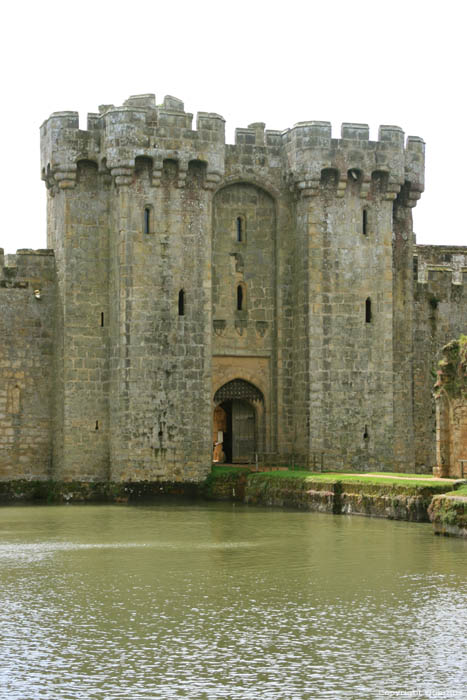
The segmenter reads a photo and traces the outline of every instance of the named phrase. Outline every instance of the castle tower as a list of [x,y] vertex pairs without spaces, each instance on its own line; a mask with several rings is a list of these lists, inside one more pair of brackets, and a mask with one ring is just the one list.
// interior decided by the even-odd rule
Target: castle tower
[[211,192],[223,166],[224,120],[217,115],[199,113],[196,133],[191,130],[192,115],[185,113],[181,101],[169,97],[156,109],[154,94],[130,98],[123,107],[103,106],[100,114],[88,115],[88,129],[80,132],[76,113],[54,113],[41,128],[42,174],[48,186],[48,244],[56,250],[58,294],[56,373],[56,409],[54,419],[54,473],[61,478],[129,480],[198,479],[209,469],[211,458],[211,291],[210,270]]
[[48,247],[54,249],[57,275],[57,291],[55,329],[53,437],[53,476],[58,479],[73,480],[103,480],[109,477],[109,430],[108,397],[109,375],[108,336],[109,294],[109,214],[110,183],[106,172],[99,168],[99,135],[91,116],[87,131],[80,131],[78,114],[74,112],[56,112],[41,126],[41,144],[42,176],[48,188]]
[[423,142],[410,138],[405,151],[403,132],[397,127],[380,127],[378,142],[370,142],[367,124],[343,124],[340,140],[331,139],[331,125],[326,122],[299,123],[285,135],[288,168],[298,191],[296,206],[296,284],[294,379],[296,442],[300,462],[331,469],[393,469],[413,463],[411,399],[411,380],[404,368],[410,363],[412,334],[410,275],[413,240],[410,217],[401,214],[393,226],[393,204],[403,186],[411,193],[422,190]]

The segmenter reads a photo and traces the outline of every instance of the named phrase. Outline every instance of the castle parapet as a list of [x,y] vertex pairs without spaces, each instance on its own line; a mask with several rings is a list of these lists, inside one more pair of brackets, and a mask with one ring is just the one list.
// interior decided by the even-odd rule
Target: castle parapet
[[440,272],[445,273],[451,276],[451,284],[456,286],[463,285],[464,281],[464,275],[467,275],[467,247],[453,246],[440,246],[416,245],[414,248],[414,268],[416,272],[416,281],[420,284],[424,285],[430,283],[430,273]]
[[136,155],[146,155],[149,151],[149,136],[146,132],[146,109],[131,107],[118,107],[107,111],[103,116],[104,123],[102,149],[105,154],[107,166],[115,178],[116,185],[127,184],[131,182]]
[[30,289],[32,293],[39,291],[39,296],[35,295],[40,300],[40,289],[44,283],[52,283],[55,275],[55,267],[54,254],[53,250],[47,249],[32,250],[30,249],[20,249],[14,254],[4,255],[4,250],[0,248],[0,289]]
[[[120,108],[113,105],[101,105],[98,113],[88,113],[86,132],[79,129],[79,117],[77,112],[55,112],[41,126],[41,162],[42,176],[48,187],[63,189],[74,187],[76,182],[77,165],[80,160],[89,160],[95,162],[101,170],[109,169],[117,185],[128,185],[132,180],[136,158],[143,156],[152,160],[154,173],[153,184],[159,185],[163,161],[167,158],[178,161],[181,173],[186,173],[189,161],[200,161],[206,163],[206,186],[210,187],[222,177],[224,170],[225,120],[216,113],[199,112],[197,116],[197,131],[192,130],[193,115],[185,112],[183,102],[176,97],[166,96],[162,105],[156,106],[155,94],[133,95]],[[183,187],[183,174],[179,179],[179,185]]]
[[343,123],[341,129],[341,139],[332,139],[330,122],[310,121],[312,122],[300,122],[283,134],[290,178],[304,194],[312,195],[317,193],[324,172],[332,172],[337,185],[337,194],[342,196],[349,178],[361,183],[361,196],[366,197],[373,177],[384,182],[384,195],[386,199],[395,199],[403,184],[410,183],[410,191],[416,192],[415,200],[423,190],[424,154],[424,142],[417,137],[408,137],[406,148],[404,148],[404,132],[397,126],[384,125],[379,127],[378,141],[369,141],[369,128],[367,124]]
[[405,154],[405,174],[406,178],[410,183],[410,189],[409,196],[413,206],[420,197],[424,190],[425,178],[425,143],[420,137],[414,136],[408,136]]
[[98,113],[88,114],[87,131],[79,130],[78,112],[56,112],[41,126],[41,146],[42,176],[49,187],[65,189],[75,186],[77,165],[81,159],[95,162],[101,171],[109,168],[117,186],[127,185],[132,182],[136,158],[145,157],[152,161],[153,174],[152,185],[160,185],[164,159],[177,160],[179,171],[178,186],[183,186],[190,161],[200,161],[206,165],[205,187],[211,188],[224,177],[226,152],[232,161],[237,159],[239,165],[254,157],[261,167],[286,167],[288,180],[306,196],[318,193],[323,173],[331,174],[336,183],[337,196],[343,196],[349,179],[358,183],[361,198],[367,196],[373,178],[378,181],[379,192],[387,199],[394,199],[404,185],[408,205],[413,207],[424,188],[424,141],[410,135],[404,148],[404,132],[397,126],[384,125],[380,127],[377,141],[370,141],[368,124],[342,123],[340,140],[332,138],[331,122],[321,121],[300,122],[285,132],[265,130],[264,122],[253,122],[248,127],[235,129],[235,146],[225,146],[225,119],[216,113],[198,112],[195,131],[192,127],[193,114],[185,112],[183,101],[169,94],[158,107],[154,93],[130,96],[121,107],[101,105]]

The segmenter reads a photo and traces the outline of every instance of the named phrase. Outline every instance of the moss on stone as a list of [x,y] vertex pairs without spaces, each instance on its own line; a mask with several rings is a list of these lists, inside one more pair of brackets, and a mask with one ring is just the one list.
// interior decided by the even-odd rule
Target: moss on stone
[[428,512],[436,534],[453,535],[467,537],[467,492],[463,488],[458,491],[434,497],[429,507]]
[[434,389],[435,396],[439,396],[444,389],[451,397],[467,396],[467,335],[462,335],[457,339],[453,340],[442,348],[442,359],[438,362],[437,380]]

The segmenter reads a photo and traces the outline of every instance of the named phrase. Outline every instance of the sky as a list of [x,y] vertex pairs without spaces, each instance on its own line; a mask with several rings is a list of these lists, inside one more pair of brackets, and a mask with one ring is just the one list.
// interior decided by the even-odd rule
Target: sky
[[463,209],[464,183],[462,177],[467,160],[465,128],[466,104],[465,92],[466,46],[461,2],[446,0],[442,3],[414,0],[393,0],[389,3],[361,0],[265,2],[258,0],[227,2],[209,0],[160,2],[107,0],[68,2],[26,3],[20,1],[3,5],[0,50],[3,92],[1,112],[2,164],[0,168],[2,208],[0,244],[8,254],[20,248],[46,248],[46,189],[40,179],[39,126],[54,111],[77,110],[84,129],[87,112],[96,112],[99,104],[121,105],[130,95],[153,92],[159,104],[167,93],[182,99],[195,120],[197,111],[217,112],[226,118],[227,142],[233,142],[234,129],[258,121],[266,122],[266,128],[284,130],[303,120],[331,121],[334,137],[339,137],[341,122],[369,123],[371,139],[376,140],[380,123],[400,126],[407,135],[421,136],[426,142],[426,189],[414,212],[414,228],[419,244],[467,245],[467,233]]

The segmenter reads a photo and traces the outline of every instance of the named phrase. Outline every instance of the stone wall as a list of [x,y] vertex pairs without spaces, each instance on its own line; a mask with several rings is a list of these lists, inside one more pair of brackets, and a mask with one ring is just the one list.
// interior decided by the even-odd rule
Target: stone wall
[[224,384],[237,378],[247,380],[260,390],[264,398],[265,416],[256,416],[256,422],[265,421],[266,434],[261,434],[261,444],[256,444],[257,450],[263,452],[275,452],[277,404],[275,388],[276,348],[276,230],[275,203],[271,196],[263,190],[255,186],[237,183],[222,189],[214,197],[212,255],[213,307],[213,395]]
[[443,348],[437,371],[437,381],[434,388],[434,393],[436,405],[436,461],[435,474],[440,477],[463,478],[467,471],[467,335],[461,335],[459,339],[453,340]]
[[95,164],[87,160],[80,160],[77,164],[75,186],[49,190],[49,217],[48,244],[55,249],[57,265],[57,311],[55,320],[54,367],[56,380],[54,400],[54,444],[53,471],[54,477],[69,480],[77,479],[88,480],[109,478],[109,426],[108,407],[109,361],[108,355],[109,333],[108,260],[109,256],[108,211],[109,184],[104,174],[99,172]]
[[415,447],[415,467],[417,471],[429,471],[436,465],[436,450],[435,435],[436,431],[435,406],[432,393],[442,349],[451,340],[466,332],[467,326],[467,249],[459,247],[417,245],[414,249],[414,319],[413,374],[414,390],[413,395]]
[[[413,205],[423,189],[423,141],[410,136],[404,150],[404,135],[398,127],[381,126],[378,143],[368,141],[368,126],[361,124],[342,124],[341,139],[332,139],[330,123],[324,122],[304,122],[296,125],[285,137],[285,150],[298,192],[295,211],[296,243],[293,376],[295,403],[295,430],[298,461],[305,466],[323,465],[329,469],[399,469],[411,463],[408,439],[396,440],[396,410],[410,395],[406,384],[395,385],[394,374],[397,352],[404,354],[411,350],[410,328],[404,331],[400,319],[410,256],[397,254],[397,241],[408,240],[409,253],[412,233],[410,217],[402,216],[399,230],[394,225],[394,201],[403,190],[405,196],[398,203],[400,209]],[[406,434],[406,421],[403,417],[400,423]],[[398,333],[403,344],[393,341]]]
[[[265,461],[337,469],[412,469],[414,420],[417,427],[418,464],[429,464],[425,425],[429,368],[436,343],[465,321],[459,294],[441,284],[438,306],[453,322],[439,321],[431,334],[433,299],[423,300],[425,286],[435,296],[437,280],[420,281],[414,312],[412,274],[412,223],[410,211],[423,189],[424,143],[392,126],[381,126],[377,142],[370,141],[367,124],[342,124],[341,138],[333,140],[328,122],[301,122],[285,132],[267,131],[259,121],[236,131],[235,144],[225,145],[224,118],[214,113],[199,112],[195,123],[180,100],[168,95],[160,106],[151,94],[130,97],[123,106],[103,105],[80,130],[77,112],[55,112],[41,127],[42,176],[48,188],[48,245],[55,250],[56,271],[47,268],[43,284],[55,285],[56,300],[42,320],[48,337],[37,351],[44,368],[37,378],[39,395],[47,396],[48,424],[41,432],[50,476],[66,481],[199,481],[209,472],[212,454],[214,395],[226,383],[236,378],[251,383],[260,394],[256,416],[259,435],[256,446]],[[16,372],[13,345],[17,331],[20,354],[24,335],[12,300],[5,318],[10,352],[4,371]],[[412,386],[413,327],[420,332],[414,344],[418,373]],[[18,403],[16,384],[4,401],[10,412]],[[4,288],[15,301],[26,288]],[[29,298],[23,321],[36,308]],[[13,418],[6,420],[5,431],[12,431]],[[425,353],[423,334],[431,336]],[[461,269],[456,258],[456,287]]]
[[[211,323],[210,230],[211,210],[209,193],[203,186],[206,174],[204,165],[197,161],[190,162],[182,183],[179,163],[167,158],[163,163],[160,185],[153,187],[153,170],[147,161],[140,159],[130,182],[120,186],[113,196],[112,212],[114,217],[112,246],[111,295],[111,332],[113,340],[111,363],[111,473],[114,480],[150,479],[162,478],[196,480],[208,472],[211,460]],[[149,211],[149,222],[144,220],[145,211]]]
[[56,298],[54,254],[52,250],[19,250],[16,255],[4,255],[0,248],[0,480],[5,481],[21,478],[42,480],[51,477],[52,423],[51,417],[54,380],[52,368],[53,346],[53,320]]
[[[309,455],[317,461],[323,453],[325,467],[329,469],[368,468],[385,468],[393,461],[393,385],[388,379],[392,370],[392,264],[391,217],[392,203],[372,190],[369,199],[361,197],[361,187],[350,182],[340,197],[336,196],[337,181],[322,178],[318,196],[308,201],[308,225],[304,238],[309,240],[308,255],[306,309],[308,324],[308,366],[303,368],[309,383]],[[362,232],[363,210],[368,214],[368,231]],[[297,344],[296,357],[301,352],[301,343]],[[305,334],[307,323],[301,322]]]

